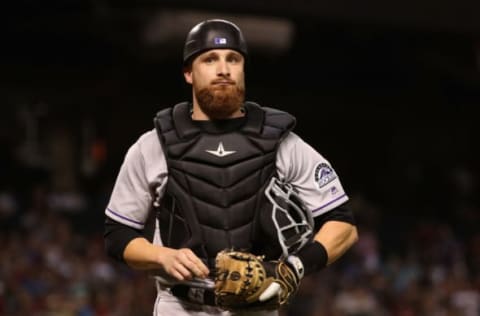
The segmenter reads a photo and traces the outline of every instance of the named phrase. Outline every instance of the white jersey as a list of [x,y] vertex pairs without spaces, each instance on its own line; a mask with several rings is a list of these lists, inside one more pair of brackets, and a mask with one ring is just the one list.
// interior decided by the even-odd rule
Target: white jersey
[[[159,203],[165,190],[168,177],[168,173],[165,156],[155,129],[145,133],[129,148],[119,172],[105,213],[111,219],[136,229],[143,229],[145,225],[153,204]],[[293,132],[290,132],[279,145],[276,160],[276,168],[280,179],[292,185],[314,217],[321,215],[346,202],[348,198],[336,173],[328,161],[320,154]],[[194,313],[189,303],[181,302],[164,287],[158,285],[158,294],[154,311],[155,315],[240,315],[223,312],[218,309],[204,306]],[[235,144],[222,143],[222,152],[231,151],[236,151]],[[161,245],[157,223],[155,234],[154,243]],[[248,313],[244,315],[278,315],[272,311],[261,313]]]

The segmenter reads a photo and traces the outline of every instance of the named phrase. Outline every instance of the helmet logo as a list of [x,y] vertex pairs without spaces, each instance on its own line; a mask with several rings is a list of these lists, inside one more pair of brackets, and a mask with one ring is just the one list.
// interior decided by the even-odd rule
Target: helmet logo
[[227,39],[222,37],[215,37],[214,40],[214,44],[219,45],[226,45],[227,43]]

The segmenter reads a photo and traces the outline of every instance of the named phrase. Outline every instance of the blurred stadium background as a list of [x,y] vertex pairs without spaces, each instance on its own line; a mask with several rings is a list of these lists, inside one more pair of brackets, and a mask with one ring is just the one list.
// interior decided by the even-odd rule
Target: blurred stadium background
[[298,117],[297,132],[331,161],[352,199],[360,231],[360,242],[333,266],[304,281],[298,297],[281,315],[334,316],[418,315],[449,316],[480,316],[480,275],[479,126],[475,107],[480,106],[480,3],[476,1],[392,1],[260,1],[58,0],[34,1],[22,0],[3,3],[0,15],[7,25],[2,28],[0,58],[0,149],[0,315],[151,315],[155,291],[151,280],[107,259],[103,251],[103,210],[125,152],[141,133],[151,128],[155,112],[189,97],[180,69],[183,40],[190,26],[207,17],[229,18],[243,28],[252,53],[247,70],[247,97],[262,104],[286,110]]

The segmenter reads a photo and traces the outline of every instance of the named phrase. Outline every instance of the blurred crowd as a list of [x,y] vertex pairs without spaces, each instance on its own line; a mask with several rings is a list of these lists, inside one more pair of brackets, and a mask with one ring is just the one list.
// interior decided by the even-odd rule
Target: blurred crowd
[[[32,202],[28,209],[20,210],[15,208],[21,203],[4,192],[0,196],[0,208],[3,217],[0,238],[2,245],[0,249],[0,315],[18,316],[37,315],[76,315],[80,316],[135,315],[151,315],[151,307],[155,289],[150,279],[120,265],[114,263],[105,256],[100,218],[97,223],[91,222],[99,217],[82,210],[62,209],[52,208],[52,198],[43,188],[39,187],[32,192]],[[75,197],[65,197],[65,200],[79,199]]]

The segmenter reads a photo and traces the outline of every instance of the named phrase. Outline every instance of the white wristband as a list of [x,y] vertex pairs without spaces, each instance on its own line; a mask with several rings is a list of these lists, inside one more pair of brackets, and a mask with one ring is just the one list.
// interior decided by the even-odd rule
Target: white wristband
[[286,258],[286,262],[294,269],[296,274],[299,279],[302,279],[304,275],[304,266],[300,258],[294,255],[290,255]]

